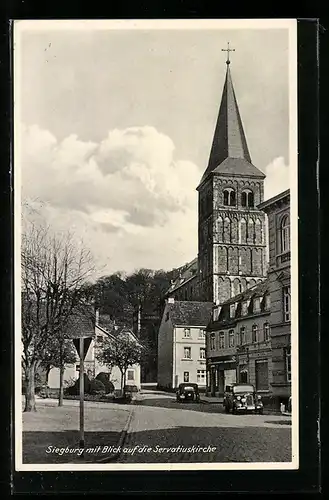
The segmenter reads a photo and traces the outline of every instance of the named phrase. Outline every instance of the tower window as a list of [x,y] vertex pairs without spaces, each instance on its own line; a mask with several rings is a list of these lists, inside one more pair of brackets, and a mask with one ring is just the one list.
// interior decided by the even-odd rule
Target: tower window
[[235,206],[236,204],[236,199],[235,190],[232,188],[228,188],[224,190],[223,195],[223,204],[226,206]]
[[241,195],[241,205],[244,207],[254,208],[254,195],[253,191],[249,190],[244,190]]

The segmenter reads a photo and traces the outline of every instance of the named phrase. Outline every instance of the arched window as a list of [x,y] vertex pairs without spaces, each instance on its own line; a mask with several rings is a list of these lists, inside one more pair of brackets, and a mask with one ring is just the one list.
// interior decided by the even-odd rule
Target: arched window
[[235,192],[233,188],[228,188],[224,190],[223,195],[223,204],[226,206],[235,206],[236,204],[236,197]]
[[265,342],[269,340],[270,338],[270,327],[269,323],[265,323],[263,327],[264,339]]
[[224,349],[225,347],[225,337],[224,332],[220,332],[219,337],[219,349]]
[[285,215],[282,219],[281,224],[281,251],[282,253],[286,252],[290,250],[290,220],[289,215]]
[[239,236],[239,243],[246,243],[247,237],[247,226],[246,221],[243,217],[240,221]]
[[258,332],[258,327],[255,323],[252,327],[252,342],[255,343],[257,342]]
[[251,190],[248,194],[247,201],[248,207],[254,207],[254,194]]
[[244,207],[254,207],[254,192],[249,189],[247,189],[243,191],[241,195],[241,205]]
[[230,329],[232,330],[229,330],[229,347],[234,347],[234,330]]

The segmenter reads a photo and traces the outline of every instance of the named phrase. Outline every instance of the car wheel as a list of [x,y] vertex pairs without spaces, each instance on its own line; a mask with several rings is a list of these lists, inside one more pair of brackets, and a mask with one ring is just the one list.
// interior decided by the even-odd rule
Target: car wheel
[[263,415],[263,409],[261,409],[257,412],[261,415]]
[[232,414],[236,415],[237,413],[236,407],[234,405],[232,409]]
[[230,412],[230,410],[228,406],[226,404],[225,407],[225,412],[228,413]]

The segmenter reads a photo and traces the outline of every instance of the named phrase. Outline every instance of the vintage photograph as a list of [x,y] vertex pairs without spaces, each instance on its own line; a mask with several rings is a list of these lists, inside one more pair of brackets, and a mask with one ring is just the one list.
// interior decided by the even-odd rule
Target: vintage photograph
[[245,469],[298,469],[298,390],[297,133],[297,24],[295,20],[202,20],[23,20],[14,22],[14,166],[15,226],[15,468],[19,471]]

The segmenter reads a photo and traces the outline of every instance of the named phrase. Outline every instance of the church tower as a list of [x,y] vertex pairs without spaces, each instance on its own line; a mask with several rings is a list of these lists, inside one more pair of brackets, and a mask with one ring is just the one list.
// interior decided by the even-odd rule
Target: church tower
[[227,69],[221,102],[208,164],[197,190],[199,194],[198,211],[198,260],[200,293],[202,300],[220,303],[263,280],[266,275],[265,213],[256,207],[263,201],[265,175],[253,165],[248,147],[231,78],[229,54],[231,50],[228,45]]

